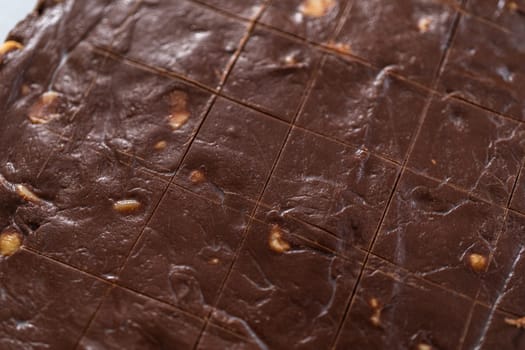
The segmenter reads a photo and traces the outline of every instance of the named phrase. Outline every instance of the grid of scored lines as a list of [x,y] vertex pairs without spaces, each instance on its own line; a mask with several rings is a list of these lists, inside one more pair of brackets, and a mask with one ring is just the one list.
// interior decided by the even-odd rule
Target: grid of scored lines
[[[344,56],[349,59],[368,66],[373,66],[364,59],[348,53],[343,53],[281,30],[258,22],[272,0],[265,1],[256,15],[250,21],[203,3],[198,0],[190,0],[195,3],[234,19],[248,24],[248,28],[237,50],[233,55],[224,73],[218,89],[211,88],[177,73],[149,65],[147,63],[121,56],[104,48],[94,48],[94,50],[104,55],[108,59],[119,60],[134,66],[154,73],[181,80],[211,92],[213,97],[202,120],[193,135],[178,163],[177,169],[169,181],[161,178],[166,184],[164,191],[145,223],[143,229],[136,239],[129,252],[127,257],[120,270],[121,271],[138,242],[154,213],[171,186],[175,186],[194,195],[201,196],[188,188],[173,181],[179,169],[190,149],[193,142],[196,138],[200,129],[218,97],[222,97],[233,102],[258,111],[271,118],[277,119],[282,123],[286,123],[274,115],[223,93],[222,89],[234,67],[237,60],[256,26],[261,26],[274,32],[313,47],[322,52],[322,57],[318,62],[311,75],[306,88],[302,96],[300,105],[295,113],[292,121],[288,125],[287,135],[274,162],[263,187],[257,199],[251,198],[246,199],[255,202],[255,207],[248,216],[250,221],[246,227],[241,242],[237,248],[235,256],[230,265],[229,270],[222,282],[219,294],[218,300],[231,272],[251,225],[251,221],[258,221],[255,215],[258,208],[267,206],[261,200],[292,130],[295,128],[300,129],[317,137],[321,137],[354,149],[357,147],[329,137],[294,125],[295,121],[299,115],[322,65],[328,55]],[[366,254],[361,269],[361,273],[358,278],[347,302],[345,313],[335,336],[333,346],[337,343],[339,333],[348,313],[351,303],[357,292],[360,280],[370,255],[374,255],[377,259],[384,259],[375,255],[371,251],[402,175],[406,171],[417,172],[407,168],[407,163],[428,109],[432,97],[442,95],[436,88],[452,40],[455,34],[456,28],[461,16],[466,13],[463,9],[457,8],[449,33],[448,44],[441,58],[438,70],[431,86],[427,87],[398,75],[396,77],[427,91],[426,105],[420,117],[416,132],[412,135],[409,149],[401,162],[386,158],[382,155],[374,154],[376,156],[398,167],[397,177],[378,225],[368,249],[362,249]],[[106,296],[112,288],[116,286],[155,300],[163,304],[167,304],[184,313],[188,312],[174,305],[121,285],[117,282],[110,282],[90,273],[56,260],[30,248],[23,248],[30,252],[85,274],[98,279],[112,286],[107,289]],[[519,177],[517,173],[507,205],[503,206],[498,204],[490,203],[492,205],[503,207],[505,211],[505,219],[511,210],[518,215],[523,215],[510,208],[510,203]],[[475,108],[485,109],[502,117],[516,120],[515,118],[495,112],[477,104],[452,96],[448,97],[470,105]],[[351,2],[348,2],[339,19],[337,27],[332,36],[336,36],[351,8]],[[94,319],[103,302],[103,297],[97,309],[92,316],[78,340],[78,345]],[[449,184],[454,189],[484,202],[488,201],[455,185]],[[464,336],[468,329],[470,320],[477,301],[476,297],[472,302],[471,312],[467,319],[464,331]],[[455,294],[461,294],[456,291],[450,290],[439,284],[426,280],[426,282]],[[201,337],[210,321],[211,311],[204,323],[200,333]],[[498,27],[497,25],[480,18],[476,18],[488,25]],[[319,245],[303,237],[298,237],[308,244]],[[417,173],[422,176],[436,180],[425,174]],[[302,220],[291,215],[291,219],[301,221]],[[139,8],[140,2],[139,0],[135,9]],[[331,250],[326,247],[318,247],[327,250]],[[460,295],[465,298],[472,299],[468,296]],[[65,138],[64,133],[58,136]],[[199,339],[194,346],[198,347]],[[333,235],[333,233],[326,231],[327,234]],[[224,331],[231,332],[231,330],[223,329]],[[134,15],[132,11],[128,16]],[[57,131],[50,129],[51,133]]]

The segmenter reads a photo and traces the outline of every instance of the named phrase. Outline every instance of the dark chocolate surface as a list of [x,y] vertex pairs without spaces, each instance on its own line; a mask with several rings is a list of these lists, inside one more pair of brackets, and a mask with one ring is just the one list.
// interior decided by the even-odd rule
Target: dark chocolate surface
[[418,82],[430,85],[437,69],[447,41],[455,13],[454,9],[445,1],[421,0],[399,0],[388,2],[381,0],[372,0],[368,1],[353,1],[349,15],[345,19],[342,29],[334,41],[348,46],[348,50],[355,55],[365,58],[377,66],[403,75]]
[[355,0],[184,0],[44,1],[13,30],[0,51],[0,347],[4,349],[463,349],[520,349],[524,347],[525,202],[523,89],[523,44],[525,3],[521,1]]
[[288,39],[268,31],[256,30],[251,36],[239,58],[224,88],[225,93],[269,112],[287,121],[292,120],[300,104],[306,86],[315,69],[320,53],[303,44]]
[[[521,39],[525,33],[525,28],[519,33],[507,32],[500,28],[491,26],[467,16],[461,19],[458,26],[457,35],[452,45],[441,82],[440,87],[444,92],[456,95],[500,113],[508,115],[520,120],[525,120],[524,107],[525,71],[523,64],[525,57],[525,42]],[[525,22],[525,16],[521,16],[515,22]]]
[[402,349],[453,349],[457,347],[461,339],[465,315],[469,313],[471,305],[470,300],[415,279],[396,268],[377,259],[372,257],[363,273],[362,284],[357,293],[341,333],[337,349],[385,349],[389,348]]
[[104,300],[91,326],[79,345],[79,349],[123,349],[186,349],[192,346],[199,334],[203,321],[183,313],[169,306],[143,296],[139,296],[131,292],[115,287]]
[[93,315],[107,288],[105,284],[87,275],[83,274],[39,256],[34,253],[23,250],[7,259],[1,258],[0,277],[2,281],[0,304],[0,315],[2,322],[0,342],[1,349],[42,349],[46,348],[71,349],[75,347],[92,315]]

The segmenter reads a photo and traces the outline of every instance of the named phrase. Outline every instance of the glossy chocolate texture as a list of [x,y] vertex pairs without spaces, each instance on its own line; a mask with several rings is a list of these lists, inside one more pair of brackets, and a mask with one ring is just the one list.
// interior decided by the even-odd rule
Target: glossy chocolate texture
[[523,349],[525,345],[525,173],[522,169],[525,159],[525,3],[520,0],[301,0],[41,0],[34,12],[13,29],[0,49],[0,349],[408,349]]

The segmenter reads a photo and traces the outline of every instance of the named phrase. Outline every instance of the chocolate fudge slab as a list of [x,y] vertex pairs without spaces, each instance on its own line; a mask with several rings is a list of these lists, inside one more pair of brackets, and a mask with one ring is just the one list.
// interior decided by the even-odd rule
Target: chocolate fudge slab
[[22,250],[7,259],[2,257],[0,263],[0,277],[3,282],[0,291],[0,317],[2,326],[0,330],[0,346],[4,349],[41,349],[45,348],[68,349],[73,349],[76,345],[90,319],[95,312],[99,303],[102,299],[108,286],[101,282],[80,272],[48,260],[25,250]]
[[520,350],[525,311],[523,296],[524,154],[520,72],[522,1],[375,0],[367,1],[311,0],[114,0],[41,0],[33,13],[14,29],[0,48],[0,299],[0,348],[115,349],[467,349],[503,347]]

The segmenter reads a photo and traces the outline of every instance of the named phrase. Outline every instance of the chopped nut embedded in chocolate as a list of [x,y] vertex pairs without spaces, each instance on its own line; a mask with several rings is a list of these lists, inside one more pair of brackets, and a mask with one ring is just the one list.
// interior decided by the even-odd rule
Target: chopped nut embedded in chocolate
[[509,9],[509,10],[513,11],[517,11],[519,8],[518,4],[516,2],[512,1],[508,3],[507,6]]
[[0,234],[0,255],[4,256],[8,256],[12,255],[18,251],[22,243],[21,235],[17,232],[13,230],[6,230]]
[[335,41],[331,41],[327,43],[326,42],[325,46],[335,51],[345,54],[351,54],[351,48],[349,44],[334,42]]
[[15,190],[18,195],[23,199],[30,202],[35,203],[40,203],[41,199],[27,187],[26,186],[21,184],[17,184],[16,186],[15,184]]
[[522,318],[513,319],[509,318],[505,318],[505,323],[509,325],[514,326],[518,328],[525,328],[525,317],[520,317]]
[[369,306],[372,308],[373,312],[371,316],[370,317],[370,321],[374,326],[379,327],[381,323],[381,313],[382,309],[378,299],[374,297],[369,300]]
[[301,13],[307,16],[312,17],[321,17],[327,14],[335,5],[335,0],[304,0],[300,8]]
[[436,163],[438,162],[434,159],[431,159],[431,163],[434,165],[438,164]]
[[34,124],[45,124],[60,116],[56,113],[58,97],[60,96],[57,92],[49,91],[43,94],[42,94],[38,101],[33,104],[29,111],[29,117],[30,121]]
[[120,200],[114,203],[113,206],[114,210],[115,210],[122,213],[130,213],[135,211],[139,209],[141,205],[141,203],[134,199],[123,199],[125,200]]
[[30,85],[29,87],[27,84],[23,84],[21,87],[20,91],[23,96],[27,96],[31,91]]
[[272,225],[272,227],[270,231],[268,242],[271,249],[276,252],[280,253],[284,253],[290,249],[290,244],[283,239],[282,237],[283,233],[279,226],[277,225]]
[[287,55],[284,59],[285,64],[289,66],[292,66],[297,64],[297,59],[296,61],[295,55],[291,54],[289,55]]
[[190,116],[188,112],[175,112],[170,115],[169,119],[169,123],[173,130],[176,130],[183,126],[189,118],[189,116]]
[[154,146],[154,149],[157,150],[162,150],[166,148],[167,146],[167,142],[165,141],[161,141],[157,142]]
[[485,256],[475,253],[471,253],[468,258],[470,265],[473,270],[477,272],[481,272],[485,271],[487,264],[487,259]]
[[188,96],[185,92],[179,91],[175,91],[170,94],[170,105],[171,113],[168,118],[168,122],[172,129],[176,130],[183,126],[186,123],[190,116],[187,106],[188,100]]
[[0,64],[3,60],[3,57],[8,53],[12,51],[19,50],[23,48],[23,45],[16,41],[10,40],[5,42],[0,46]]
[[213,258],[209,260],[209,263],[213,265],[217,265],[219,263],[219,259],[217,258]]
[[431,345],[424,343],[419,343],[417,346],[417,350],[431,350],[433,349]]
[[189,178],[192,183],[196,184],[204,182],[206,179],[204,172],[200,170],[194,170],[190,172]]
[[421,33],[423,33],[427,32],[430,28],[431,23],[431,19],[428,17],[424,17],[418,20],[418,28]]

